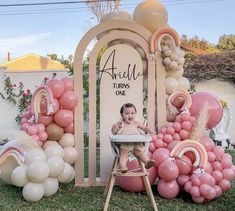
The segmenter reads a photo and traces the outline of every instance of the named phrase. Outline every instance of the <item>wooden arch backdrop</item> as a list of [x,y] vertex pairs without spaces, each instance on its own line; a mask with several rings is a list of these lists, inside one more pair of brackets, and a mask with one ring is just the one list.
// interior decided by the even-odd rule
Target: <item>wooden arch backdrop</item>
[[[75,185],[78,186],[105,185],[105,182],[100,183],[100,178],[96,177],[96,112],[96,63],[99,52],[104,46],[114,40],[121,39],[125,39],[136,42],[143,50],[147,56],[148,60],[148,101],[147,105],[148,121],[149,128],[155,129],[155,121],[160,129],[165,123],[166,119],[165,84],[165,68],[162,62],[161,52],[155,52],[156,59],[150,56],[150,44],[152,33],[142,26],[135,22],[131,21],[117,20],[114,21],[109,21],[101,23],[94,27],[85,34],[77,46],[74,57],[74,90],[79,97],[79,103],[75,110],[75,118],[74,122],[75,134],[75,147],[78,152],[78,159],[75,165]],[[92,49],[89,60],[89,128],[88,132],[89,136],[89,163],[88,178],[84,178],[84,132],[83,101],[84,103],[83,94],[83,60],[85,52],[90,42],[99,35],[101,36]]]

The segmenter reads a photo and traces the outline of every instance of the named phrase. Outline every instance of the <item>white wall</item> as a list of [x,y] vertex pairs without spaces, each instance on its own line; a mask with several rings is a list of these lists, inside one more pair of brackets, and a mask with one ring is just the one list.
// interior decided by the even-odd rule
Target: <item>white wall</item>
[[209,80],[198,83],[195,87],[197,92],[202,91],[209,92],[215,95],[220,99],[227,101],[229,109],[230,109],[232,116],[232,122],[230,126],[229,134],[231,141],[231,143],[235,144],[235,129],[234,131],[235,125],[235,84],[231,83],[232,82],[227,82],[214,79],[210,80]]
[[[11,80],[12,84],[13,84],[19,85],[20,82],[24,83],[25,89],[30,89],[32,94],[37,87],[35,86],[40,86],[40,85],[42,81],[45,77],[50,78],[52,77],[53,73],[57,73],[56,79],[57,78],[69,77],[68,76],[68,71],[52,71],[30,72],[6,72],[5,73],[3,69],[0,69],[0,92],[4,93],[4,75],[9,76]],[[0,97],[0,136],[7,130],[14,129],[18,128],[14,118],[17,116],[18,112],[17,108],[4,100]]]

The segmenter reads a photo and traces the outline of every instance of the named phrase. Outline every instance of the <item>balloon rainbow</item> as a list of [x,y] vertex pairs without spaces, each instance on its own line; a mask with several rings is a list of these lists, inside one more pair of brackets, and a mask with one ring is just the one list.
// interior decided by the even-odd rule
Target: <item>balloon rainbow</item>
[[[190,107],[192,104],[192,100],[191,96],[188,92],[184,91],[176,91],[172,93],[169,97],[167,102],[169,110],[171,114],[178,114],[180,110],[181,112],[184,111],[188,111]],[[182,107],[178,109],[179,108],[176,108],[173,104],[172,106],[173,101],[178,97],[182,97],[184,99],[184,103]]]
[[42,86],[38,88],[37,88],[34,93],[32,97],[31,105],[35,118],[36,124],[38,121],[38,116],[40,112],[41,114],[40,103],[42,98],[45,97],[47,102],[47,115],[49,115],[52,111],[53,113],[53,106],[52,108],[53,100],[53,96],[52,92],[48,86]]
[[171,157],[177,157],[181,158],[186,152],[193,152],[195,156],[196,159],[192,166],[197,167],[204,168],[207,166],[208,158],[207,153],[204,146],[200,143],[194,140],[184,140],[175,145],[170,154]]
[[180,44],[180,39],[178,34],[174,29],[167,27],[168,28],[163,28],[156,31],[153,34],[150,41],[150,49],[152,53],[153,53],[158,50],[161,51],[161,40],[163,37],[167,37],[171,39],[173,44],[176,46],[179,46]]

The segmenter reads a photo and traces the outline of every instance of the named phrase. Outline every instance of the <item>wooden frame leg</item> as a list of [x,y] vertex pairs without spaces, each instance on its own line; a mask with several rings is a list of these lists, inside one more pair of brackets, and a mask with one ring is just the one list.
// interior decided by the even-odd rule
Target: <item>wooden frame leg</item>
[[116,176],[112,174],[109,186],[108,185],[108,190],[106,199],[103,211],[107,211],[109,203],[113,188],[115,180],[115,178]]
[[106,198],[107,194],[110,184],[112,176],[112,173],[115,169],[116,171],[118,160],[117,156],[116,158],[115,156],[113,163],[111,171],[107,185],[106,185],[104,193],[104,194]]

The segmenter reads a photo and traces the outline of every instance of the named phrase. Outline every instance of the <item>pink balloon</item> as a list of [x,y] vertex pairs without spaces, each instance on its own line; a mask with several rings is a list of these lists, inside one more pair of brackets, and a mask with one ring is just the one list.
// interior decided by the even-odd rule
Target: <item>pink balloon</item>
[[224,150],[222,146],[215,146],[213,149],[213,151],[216,156],[216,160],[219,161],[220,161],[222,157],[224,154]]
[[54,116],[54,119],[55,123],[62,127],[66,127],[70,125],[73,121],[73,112],[69,110],[64,109],[60,109]]
[[154,152],[156,148],[154,144],[155,143],[150,142],[152,143],[149,143],[149,149],[147,149],[151,152]]
[[186,192],[190,192],[190,191],[192,187],[192,182],[191,181],[187,181],[184,185],[184,189]]
[[173,135],[175,133],[175,129],[171,126],[168,126],[166,130],[166,133],[170,135]]
[[21,119],[21,124],[27,123],[28,121],[28,119],[24,117]]
[[158,133],[160,134],[157,134],[157,138],[159,139],[163,139],[164,135],[162,133]]
[[215,198],[216,196],[216,190],[212,187],[210,187],[207,192],[207,193],[204,197],[209,201]]
[[217,185],[216,184],[214,188],[216,192],[216,196],[217,198],[221,196],[222,195],[222,191],[220,187]]
[[232,160],[229,160],[231,159],[224,157],[226,158],[222,158],[221,160],[221,164],[223,169],[231,168],[233,164],[232,165]]
[[212,151],[215,146],[214,142],[213,141],[213,140],[206,136],[202,136],[202,138],[201,136],[199,142],[204,146],[207,152],[210,151]]
[[232,168],[227,168],[229,169],[224,169],[222,170],[223,178],[229,181],[231,181],[234,177],[234,173]]
[[33,135],[31,136],[35,141],[39,142],[39,136],[37,135]]
[[205,172],[206,173],[204,173],[200,176],[200,180],[202,184],[207,184],[211,186],[212,188],[215,184],[215,180],[210,174]]
[[189,121],[190,119],[190,114],[184,113],[185,114],[180,114],[181,116],[182,122],[185,121]]
[[179,176],[179,170],[176,164],[172,161],[165,161],[161,163],[158,169],[158,172],[159,176],[167,182],[175,179]]
[[216,161],[215,161],[211,163],[213,170],[217,170],[222,171],[222,166],[220,162]]
[[27,119],[30,119],[33,115],[34,114],[30,111],[26,111],[24,114]]
[[180,176],[181,175],[186,175],[190,173],[192,169],[192,161],[186,156],[182,156],[182,158],[177,158],[176,160],[176,164],[178,167]]
[[196,203],[203,203],[204,201],[204,197],[202,196],[198,196],[200,197],[192,197],[192,200]]
[[207,151],[208,157],[208,161],[210,162],[214,162],[216,159],[216,157],[214,153],[210,151],[208,153]]
[[78,102],[78,98],[74,92],[70,90],[66,91],[65,91],[59,99],[59,102],[62,107],[62,108],[66,109],[71,110],[76,106]]
[[175,122],[182,123],[182,115],[177,115],[179,116],[176,116]]
[[219,182],[218,186],[222,189],[223,192],[229,190],[231,188],[231,184],[228,180],[224,179],[223,179]]
[[190,178],[188,175],[179,175],[177,178],[177,182],[179,186],[184,186],[186,182],[188,182]]
[[216,183],[219,183],[223,178],[223,173],[222,175],[221,171],[217,170],[214,170],[211,174],[215,180]]
[[36,135],[38,131],[36,126],[29,126],[27,132],[30,136],[35,135]]
[[39,132],[44,132],[45,130],[45,125],[40,123],[41,124],[38,124],[36,125],[38,133]]
[[[49,115],[53,115],[59,110],[60,106],[58,99],[54,98],[53,99],[52,105],[53,111],[49,113]],[[42,114],[47,115],[47,103],[46,99],[42,99],[40,103],[40,109]]]
[[211,163],[207,162],[207,164],[204,168],[205,172],[211,174],[213,170]]
[[189,138],[189,132],[187,130],[181,129],[179,132],[179,134],[181,138],[181,140],[185,140],[185,139]]
[[220,158],[222,159],[227,158],[231,160],[232,160],[232,156],[228,153],[226,153]]
[[169,143],[173,141],[173,139],[172,135],[168,134],[165,134],[163,138],[163,141],[168,144]]
[[50,88],[53,94],[54,99],[55,98],[59,98],[63,93],[65,89],[64,84],[61,80],[56,79],[52,79],[48,81],[46,85]]
[[169,158],[170,154],[170,151],[168,149],[164,148],[160,148],[158,149],[153,153],[152,157],[156,162],[156,166],[158,166],[164,161],[168,158]]
[[38,121],[38,123],[40,123],[46,126],[47,126],[53,122],[53,116],[43,115],[44,114],[39,114]]
[[193,197],[199,197],[200,195],[200,190],[198,186],[193,186],[190,190],[190,192],[189,192],[192,196]]
[[64,132],[67,133],[75,134],[74,133],[74,123],[71,123],[71,124],[64,128]]
[[74,89],[74,83],[73,79],[68,77],[65,77],[60,80],[63,82],[65,89],[65,91],[71,90],[72,92]]
[[162,139],[158,139],[156,140],[155,140],[154,144],[156,148],[162,148],[164,145],[164,141],[163,143]]
[[27,131],[27,130],[30,125],[30,123],[23,123],[21,126],[21,130],[23,130]]
[[161,133],[164,135],[166,134],[166,127],[163,127],[160,132]]
[[[116,184],[120,186],[122,188],[127,191],[134,192],[143,192],[145,189],[144,182],[143,184],[143,179],[140,177],[131,177],[121,176],[117,176],[116,179]],[[147,169],[147,171],[149,174],[148,178],[151,185],[154,183],[157,177],[157,168],[155,167],[151,167],[153,168]],[[127,164],[128,169],[131,170],[139,168],[139,165],[138,160],[131,160],[133,161],[128,161]],[[147,154],[148,159],[149,158],[151,158],[151,154],[149,151]]]
[[201,195],[205,197],[205,195],[207,195],[211,187],[207,184],[201,184],[200,187],[200,191]]
[[182,129],[189,131],[191,131],[192,127],[192,123],[189,121],[183,121],[182,124]]
[[201,184],[200,176],[193,174],[191,177],[191,181],[193,186],[198,186],[198,188]]
[[178,132],[182,129],[181,124],[182,123],[176,122],[173,124],[173,128],[174,128],[176,132]]
[[210,129],[214,127],[221,121],[223,114],[223,108],[218,98],[214,95],[210,93],[204,92],[196,92],[191,95],[192,97],[192,104],[189,110],[192,116],[198,117],[200,111],[207,102],[208,106],[208,113],[209,119],[207,125],[208,128]]
[[48,136],[49,135],[45,132],[41,132],[38,134],[39,140],[39,141],[43,142],[47,140]]
[[171,142],[167,145],[167,149],[169,149],[171,151],[174,147],[174,146],[180,142],[179,140],[175,140]]
[[174,198],[178,195],[179,191],[179,187],[176,181],[177,180],[172,180],[168,182],[163,180],[164,179],[161,179],[158,184],[157,188],[160,195],[161,196],[165,198],[171,199],[169,198]]

